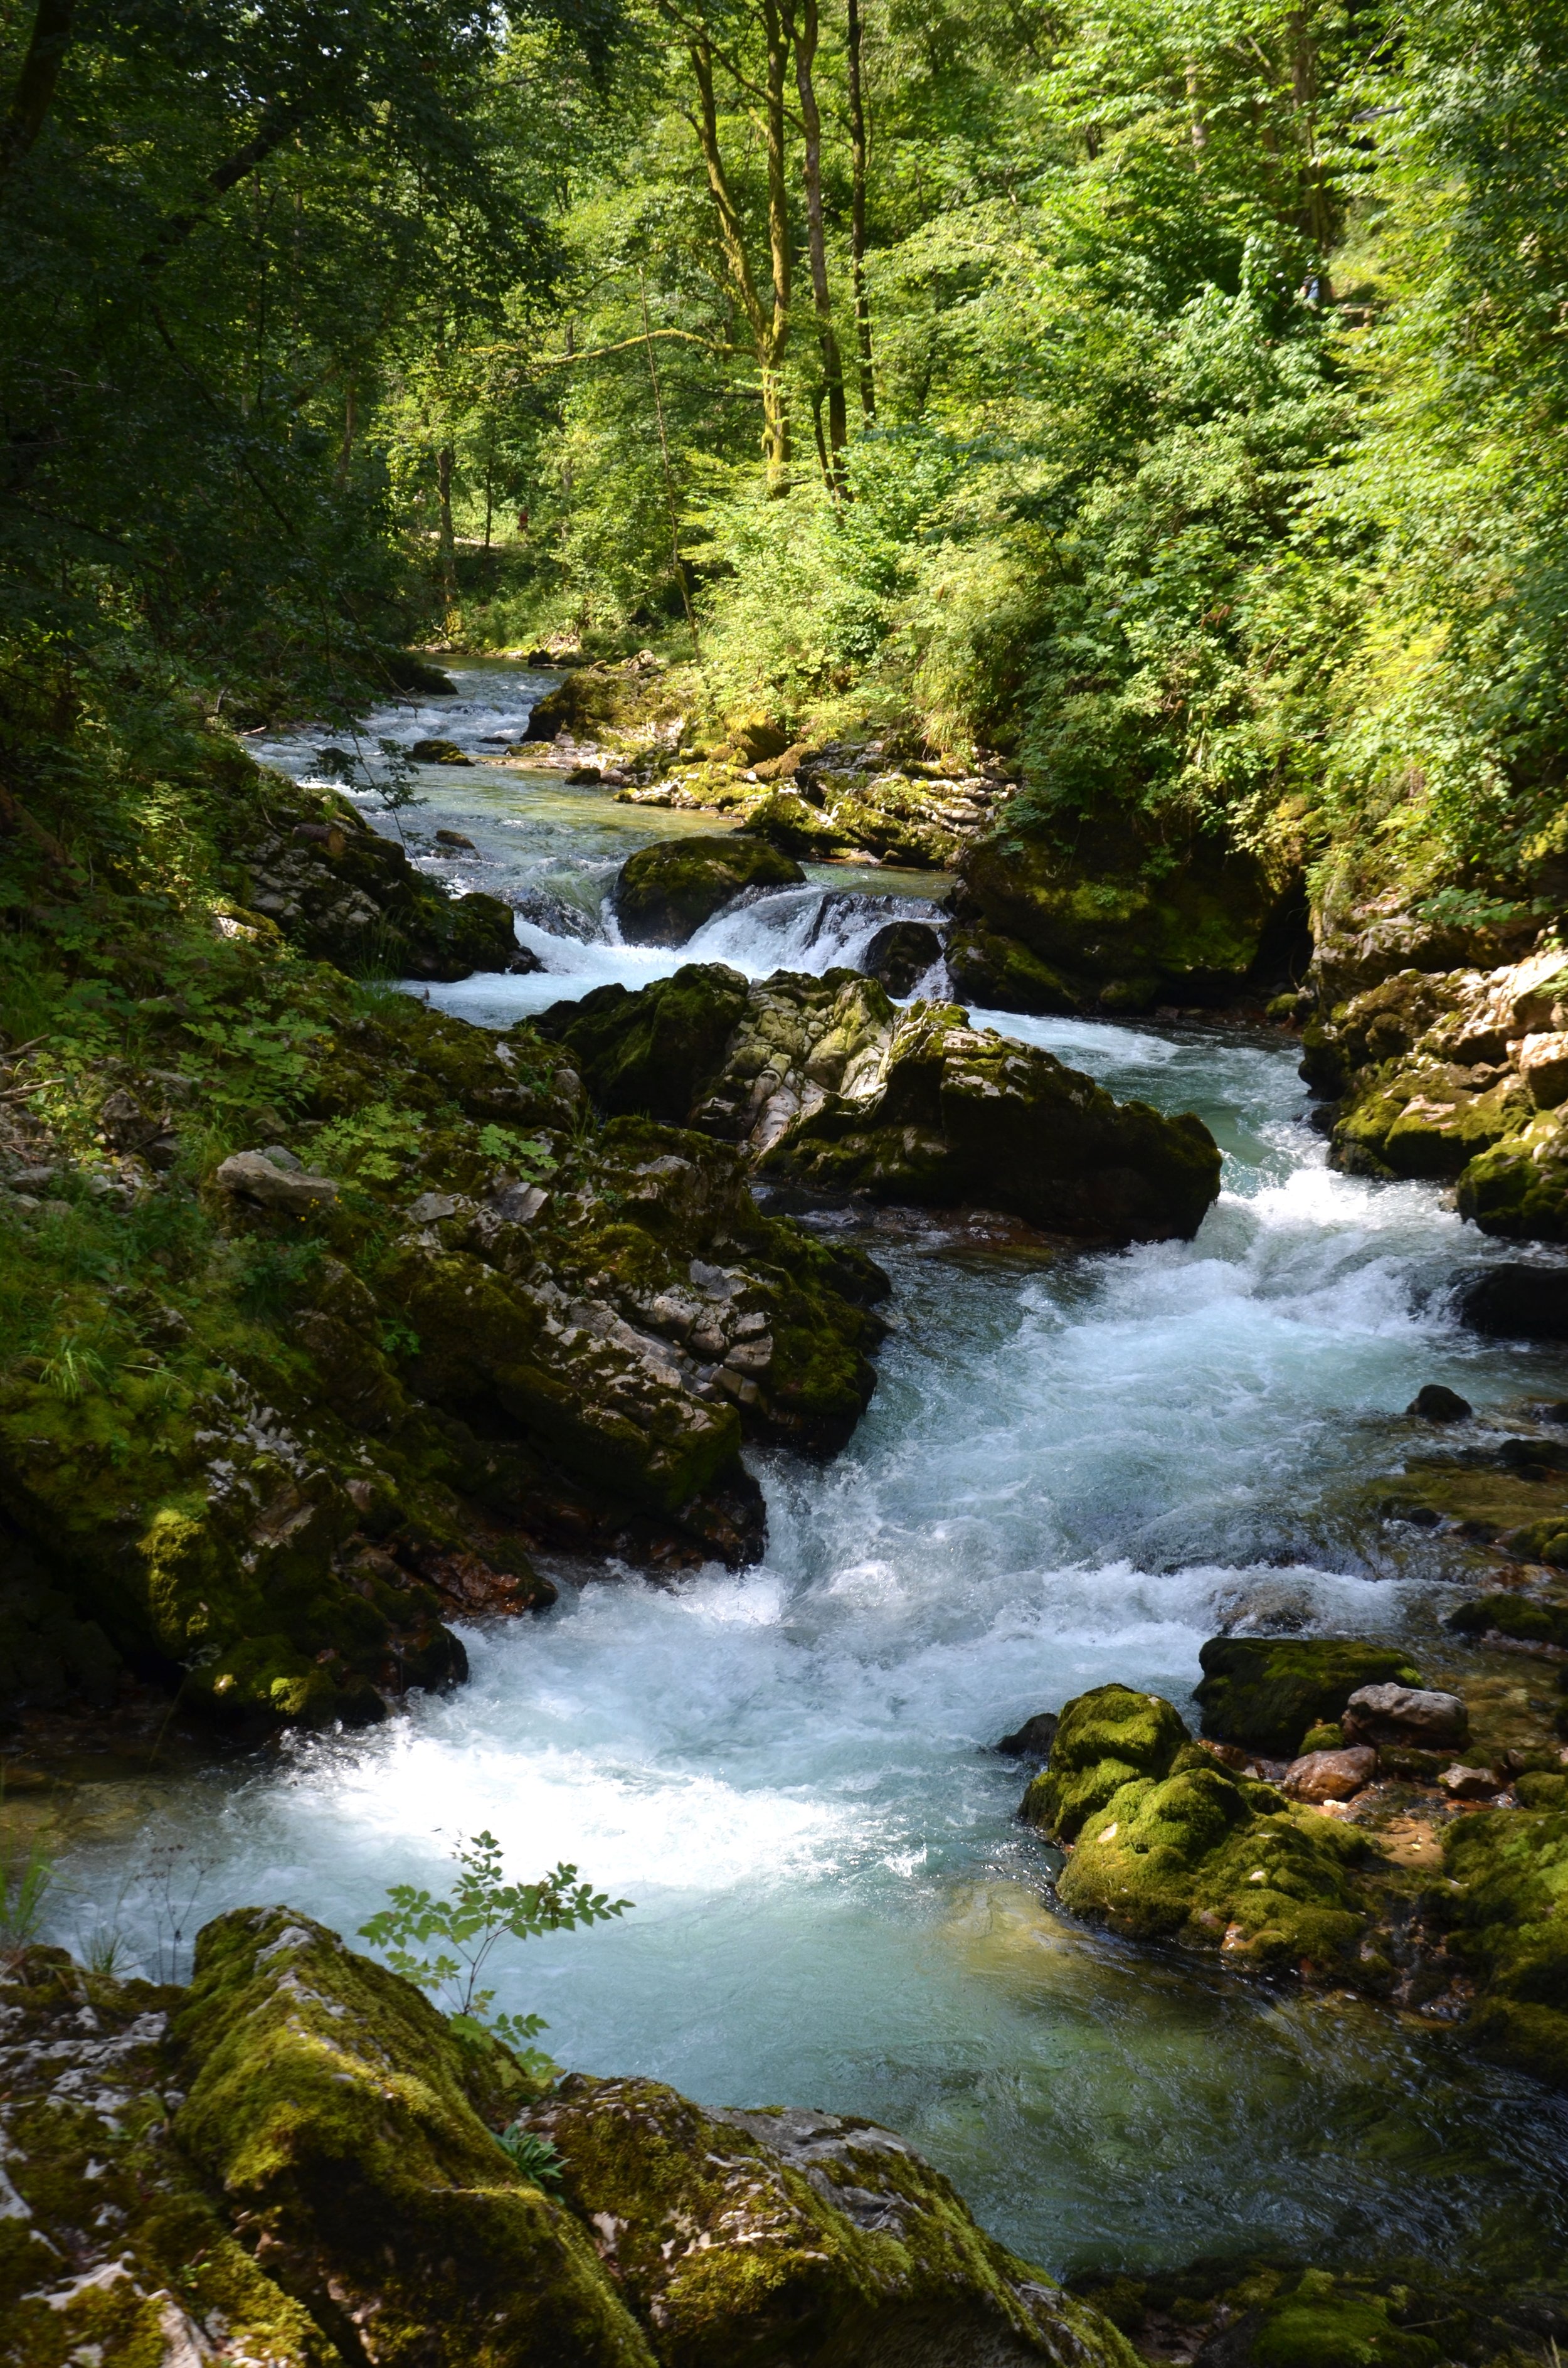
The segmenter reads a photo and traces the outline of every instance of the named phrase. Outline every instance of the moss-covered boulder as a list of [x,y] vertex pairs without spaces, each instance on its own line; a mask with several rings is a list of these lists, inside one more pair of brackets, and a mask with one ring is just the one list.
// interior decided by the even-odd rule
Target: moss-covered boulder
[[1082,1000],[1117,1010],[1143,1010],[1161,1001],[1223,1001],[1258,973],[1271,929],[1289,903],[1289,893],[1256,858],[1204,835],[1170,846],[1153,842],[1126,824],[1083,826],[1072,834],[1026,823],[1012,811],[1000,830],[974,844],[960,862],[957,909],[961,922],[1021,945]]
[[[220,2358],[311,2368],[371,2362],[396,2368],[898,2368],[918,2359],[951,2368],[1136,2368],[1135,2354],[1108,2320],[981,2232],[948,2181],[890,2132],[858,2120],[801,2111],[709,2112],[653,2081],[570,2078],[550,2090],[497,2043],[463,2038],[415,1988],[296,1910],[238,1909],[203,1929],[188,1989],[93,1975],[56,1950],[28,1950],[0,1971],[0,2368],[138,2368]],[[499,2141],[506,2131],[553,2140],[560,2161],[548,2192]]]
[[540,1032],[568,1050],[596,1102],[609,1114],[642,1114],[677,1124],[685,1123],[722,1066],[725,1047],[747,1008],[747,984],[743,974],[721,964],[689,964],[639,992],[611,983],[577,1000],[550,1007],[538,1022]]
[[1083,1010],[1086,999],[1083,985],[1071,982],[1062,971],[1043,961],[1021,941],[981,926],[955,924],[949,931],[945,953],[953,993],[963,1003],[1006,1011],[1051,1016],[1075,1016]]
[[1072,1842],[1087,1818],[1106,1804],[1119,1786],[1142,1777],[1165,1775],[1189,1733],[1174,1708],[1161,1698],[1109,1683],[1072,1700],[1060,1713],[1046,1766],[1026,1791],[1019,1815],[1055,1839]]
[[1560,1112],[1531,1119],[1517,1133],[1479,1155],[1460,1176],[1456,1197],[1460,1212],[1482,1231],[1511,1240],[1568,1243],[1568,1129],[1562,1124]]
[[1272,1787],[1234,1772],[1190,1740],[1176,1711],[1162,1699],[1108,1685],[1066,1704],[1047,1767],[1028,1788],[1020,1813],[1068,1852],[1056,1889],[1063,1907],[1142,1941],[1171,1938],[1188,1947],[1221,1951],[1240,1964],[1371,1983],[1390,1973],[1386,1958],[1365,1944],[1376,1905],[1360,1875],[1372,1856],[1365,1835],[1287,1801]]
[[591,1089],[609,1107],[641,1104],[671,1113],[689,1088],[688,1122],[741,1146],[761,1170],[827,1190],[942,1207],[976,1201],[1074,1237],[1099,1242],[1190,1236],[1219,1190],[1219,1151],[1197,1118],[1166,1119],[1141,1103],[1122,1104],[1045,1052],[972,1027],[958,1008],[920,1002],[897,1010],[877,982],[841,969],[817,976],[783,973],[748,986],[735,973],[693,965],[634,996],[614,988],[546,1016],[545,1028],[580,1061]]
[[662,841],[638,851],[620,868],[613,893],[614,912],[623,938],[634,945],[681,946],[708,920],[744,891],[801,885],[806,876],[791,857],[760,839],[738,833]]
[[534,743],[563,738],[571,743],[624,752],[671,746],[679,740],[687,703],[682,689],[651,651],[642,651],[625,660],[577,666],[532,706],[526,738]]
[[1480,1156],[1514,1135],[1533,1113],[1524,1088],[1511,1076],[1477,1087],[1476,1071],[1428,1058],[1393,1064],[1365,1083],[1336,1123],[1332,1139],[1337,1164],[1349,1172],[1396,1177],[1406,1180],[1453,1181]]
[[475,2055],[411,1985],[346,1949],[336,1935],[284,1907],[234,1912],[206,1927],[199,1941],[192,1985],[172,2032],[187,2096],[174,2124],[181,2146],[278,2275],[323,2328],[348,2327],[377,2361],[467,2367],[580,2361],[593,2368],[646,2368],[650,2347],[600,2273],[594,2248],[577,2218],[517,2171],[495,2136],[528,2090],[502,2050]]
[[351,973],[389,973],[432,980],[457,980],[477,970],[505,970],[517,951],[512,912],[501,900],[478,893],[454,898],[415,869],[400,845],[372,829],[349,799],[335,791],[306,789],[276,774],[265,774],[250,795],[236,800],[226,817],[227,849],[239,867],[238,928],[257,916],[306,953]]
[[876,931],[864,948],[861,965],[868,975],[876,978],[892,996],[909,996],[923,976],[943,957],[943,944],[936,929],[929,923],[905,918],[890,922]]
[[1544,1804],[1536,1809],[1482,1810],[1455,1821],[1444,1838],[1444,1869],[1451,1885],[1447,1897],[1434,1904],[1449,1923],[1449,1953],[1481,1985],[1467,2035],[1555,2087],[1568,2089],[1568,1804]]
[[1526,2347],[1542,2315],[1556,2317],[1550,2294],[1519,2294],[1514,2310],[1498,2295],[1451,2287],[1427,2267],[1378,2274],[1325,2271],[1281,2259],[1216,2256],[1144,2276],[1104,2271],[1082,2272],[1071,2281],[1072,2290],[1112,2316],[1148,2357],[1160,2357],[1173,2325],[1187,2341],[1202,2337],[1199,2357],[1207,2368],[1433,2368],[1439,2359],[1484,2362]]
[[790,2368],[887,2368],[919,2359],[951,2368],[1009,2368],[1041,2360],[1063,2368],[1133,2368],[1134,2354],[1113,2328],[979,2230],[948,2180],[891,2133],[860,2120],[797,2110],[709,2112],[654,2081],[571,2078],[525,2117],[563,2157],[562,2196],[594,2231],[607,2273],[651,2337],[664,2368],[737,2368],[740,2362],[790,2362]]
[[1312,1727],[1338,1720],[1352,1694],[1366,1686],[1389,1682],[1419,1686],[1421,1676],[1400,1648],[1352,1640],[1226,1636],[1209,1640],[1199,1651],[1203,1678],[1195,1691],[1204,1736],[1278,1759],[1294,1758]]

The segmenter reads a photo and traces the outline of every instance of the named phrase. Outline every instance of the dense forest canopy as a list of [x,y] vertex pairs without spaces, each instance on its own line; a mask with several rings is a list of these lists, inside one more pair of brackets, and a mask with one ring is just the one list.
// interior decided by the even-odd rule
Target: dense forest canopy
[[244,723],[364,697],[409,640],[507,647],[561,632],[607,651],[653,640],[695,664],[714,713],[763,709],[793,731],[911,720],[938,746],[1002,749],[1041,821],[1138,809],[1155,833],[1216,826],[1265,853],[1308,852],[1326,893],[1336,866],[1471,916],[1509,905],[1558,848],[1564,662],[1568,25],[1548,0],[1441,0],[1412,17],[1375,6],[952,0],[550,0],[505,11],[452,0],[37,4],[5,9],[5,757],[14,795],[96,716],[114,743],[193,714]]

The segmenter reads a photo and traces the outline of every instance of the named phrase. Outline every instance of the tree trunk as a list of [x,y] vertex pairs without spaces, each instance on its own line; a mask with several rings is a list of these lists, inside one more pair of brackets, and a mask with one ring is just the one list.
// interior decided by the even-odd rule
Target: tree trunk
[[784,171],[783,88],[787,52],[775,0],[766,0],[768,49],[767,134],[772,296],[771,311],[764,304],[746,250],[740,214],[732,191],[719,138],[711,48],[705,40],[691,43],[688,51],[699,95],[698,133],[718,218],[721,244],[757,358],[762,392],[764,459],[770,492],[787,491],[790,453],[780,369],[787,340],[790,269]]
[[862,28],[858,0],[847,0],[847,61],[852,171],[851,238],[852,279],[861,408],[868,422],[874,418],[876,403],[870,316],[864,270],[867,164],[867,138],[862,84]]
[[439,448],[437,454],[437,479],[439,511],[438,546],[442,578],[449,601],[454,597],[456,588],[455,538],[451,504],[451,490],[454,461],[454,448],[449,443]]
[[847,440],[845,392],[841,358],[833,322],[822,193],[820,115],[814,88],[813,69],[819,37],[818,0],[803,0],[799,23],[785,20],[794,49],[796,83],[801,103],[804,140],[803,173],[806,199],[809,262],[828,413],[826,481],[835,495],[844,492],[844,473],[840,458]]
[[345,399],[344,429],[335,474],[336,484],[339,490],[345,487],[348,479],[358,426],[356,381],[350,377],[347,381]]
[[74,0],[38,0],[28,51],[16,82],[4,125],[0,129],[0,176],[4,176],[30,151],[40,132],[53,97],[58,76],[73,35]]

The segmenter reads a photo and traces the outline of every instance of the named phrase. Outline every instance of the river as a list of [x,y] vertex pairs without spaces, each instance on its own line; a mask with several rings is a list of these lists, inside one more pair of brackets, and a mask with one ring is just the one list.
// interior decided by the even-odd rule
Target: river
[[[1467,2057],[1445,2032],[1341,1996],[1301,1996],[1105,1940],[1052,1912],[1041,1846],[1013,1821],[1024,1775],[986,1748],[1026,1715],[1113,1677],[1188,1702],[1199,1645],[1223,1622],[1407,1637],[1434,1653],[1443,1570],[1429,1537],[1369,1532],[1346,1500],[1388,1457],[1397,1415],[1424,1381],[1448,1381],[1482,1408],[1568,1392],[1568,1365],[1465,1337],[1447,1308],[1454,1268],[1494,1255],[1424,1187],[1376,1186],[1329,1172],[1287,1040],[1223,1028],[1034,1020],[976,1013],[1132,1095],[1203,1115],[1225,1150],[1225,1190],[1194,1243],[1059,1260],[891,1236],[871,1245],[895,1277],[894,1320],[871,1410],[833,1466],[760,1455],[770,1543],[759,1567],[655,1585],[626,1574],[568,1586],[548,1616],[466,1633],[472,1682],[367,1735],[298,1740],[244,1760],[79,1788],[56,1926],[68,1941],[112,1927],[151,1968],[218,1908],[283,1898],[351,1933],[397,1879],[439,1884],[450,1838],[488,1826],[521,1875],[564,1858],[635,1907],[619,1924],[518,1949],[501,1974],[499,2004],[546,2015],[551,2053],[576,2068],[659,2076],[710,2103],[796,2102],[862,2112],[899,2129],[952,2175],[983,2223],[1045,2267],[1161,2263],[1269,2246],[1325,2261],[1417,2261],[1520,2276],[1562,2257],[1568,2228],[1568,2102]],[[519,932],[550,969],[429,990],[445,1008],[494,1024],[616,976],[634,984],[693,956],[755,973],[847,960],[891,909],[918,911],[943,882],[838,867],[713,923],[677,955],[621,948],[601,904],[615,868],[638,844],[714,822],[614,803],[610,791],[483,767],[421,770],[426,804],[400,816],[416,858],[451,880],[523,899]],[[438,734],[479,753],[517,732],[547,677],[465,664],[458,697],[371,719],[367,738]],[[309,775],[317,744],[299,740],[263,752]],[[436,853],[437,826],[472,837],[474,852]]]

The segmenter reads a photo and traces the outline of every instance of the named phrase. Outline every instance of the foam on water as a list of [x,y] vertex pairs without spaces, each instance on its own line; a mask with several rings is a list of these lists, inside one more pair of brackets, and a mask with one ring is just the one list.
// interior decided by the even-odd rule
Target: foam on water
[[[1286,1046],[1216,1033],[977,1015],[1168,1110],[1199,1109],[1226,1148],[1226,1190],[1195,1241],[1043,1266],[892,1251],[897,1318],[870,1413],[833,1466],[759,1457],[771,1522],[765,1564],[663,1587],[629,1576],[571,1588],[547,1617],[469,1633],[472,1682],[366,1736],[303,1740],[255,1763],[84,1799],[63,1930],[108,1917],[154,1959],[173,1918],[157,1848],[177,1840],[194,1921],[221,1907],[281,1897],[352,1932],[393,1879],[439,1882],[449,1839],[488,1825],[522,1873],[566,1858],[637,1907],[614,1927],[528,1945],[502,1972],[501,2004],[545,2013],[554,2053],[584,2068],[654,2073],[712,2102],[798,2101],[869,2112],[901,2129],[951,2172],[988,2224],[1042,2263],[1169,2260],[1274,2241],[1313,2253],[1522,2268],[1562,2255],[1568,2182],[1568,2109],[1425,2030],[1353,2002],[1253,1989],[1185,1960],[1120,1948],[1051,1912],[1040,1846],[1013,1822],[1021,1774],[985,1748],[1021,1717],[1113,1677],[1187,1701],[1200,1644],[1222,1621],[1409,1635],[1431,1621],[1432,1564],[1372,1548],[1339,1505],[1390,1457],[1391,1423],[1424,1380],[1448,1379],[1481,1407],[1568,1389],[1568,1369],[1458,1332],[1446,1300],[1456,1262],[1494,1256],[1423,1187],[1378,1187],[1328,1172]],[[721,918],[708,934],[740,968],[806,963],[814,896],[795,891]],[[565,978],[579,952],[628,961],[611,939],[555,941]]]

